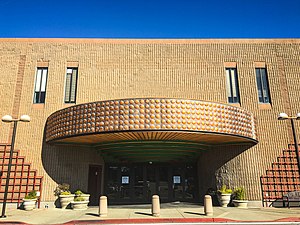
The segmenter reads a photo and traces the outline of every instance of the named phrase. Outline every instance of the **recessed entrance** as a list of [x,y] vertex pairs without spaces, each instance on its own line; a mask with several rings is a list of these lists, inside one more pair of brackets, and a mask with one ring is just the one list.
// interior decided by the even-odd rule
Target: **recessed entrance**
[[159,194],[161,202],[170,202],[177,201],[194,202],[198,200],[197,191],[197,177],[196,166],[193,164],[185,165],[187,164],[155,164],[150,162],[146,164],[110,164],[106,166],[105,175],[106,175],[105,190],[106,194],[108,197],[109,203],[116,203],[114,204],[123,203],[150,203],[152,195]]

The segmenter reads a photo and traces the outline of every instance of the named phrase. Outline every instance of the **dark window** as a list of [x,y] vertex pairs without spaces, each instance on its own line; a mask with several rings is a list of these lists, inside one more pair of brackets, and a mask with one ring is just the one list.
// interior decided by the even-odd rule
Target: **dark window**
[[77,75],[78,69],[76,68],[67,68],[66,78],[65,93],[65,103],[75,103],[76,101],[77,83]]
[[34,103],[45,103],[46,89],[47,82],[47,78],[48,68],[37,68],[37,69],[34,93]]
[[269,88],[269,86],[268,81],[266,68],[256,68],[256,76],[257,86],[259,102],[262,103],[271,103]]
[[227,90],[228,102],[231,103],[238,103],[240,102],[239,91],[238,81],[237,70],[236,68],[226,68],[226,80]]

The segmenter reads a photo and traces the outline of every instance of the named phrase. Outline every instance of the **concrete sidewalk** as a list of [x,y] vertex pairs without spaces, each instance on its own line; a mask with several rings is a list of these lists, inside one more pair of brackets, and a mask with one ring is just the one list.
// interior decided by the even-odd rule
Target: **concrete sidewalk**
[[245,221],[295,221],[300,222],[300,207],[290,208],[256,208],[240,209],[233,207],[224,208],[220,207],[214,207],[214,215],[210,217],[205,216],[203,206],[193,205],[177,205],[179,206],[162,205],[160,218],[152,217],[151,212],[151,205],[136,205],[134,206],[115,206],[109,207],[108,216],[104,218],[98,216],[98,207],[89,207],[87,210],[77,211],[70,209],[49,208],[37,209],[31,211],[27,211],[15,209],[7,209],[7,218],[0,218],[0,223],[17,222],[21,222],[31,224],[61,224],[65,223],[70,224],[104,224],[137,223],[162,223],[187,222],[191,223],[198,222],[214,222]]

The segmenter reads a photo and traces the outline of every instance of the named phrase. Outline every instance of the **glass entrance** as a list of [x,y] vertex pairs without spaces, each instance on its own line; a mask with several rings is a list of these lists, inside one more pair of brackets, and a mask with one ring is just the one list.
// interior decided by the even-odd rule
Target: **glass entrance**
[[196,166],[192,165],[176,164],[172,165],[154,164],[131,164],[129,165],[107,165],[105,172],[106,176],[105,181],[105,191],[110,203],[150,203],[153,194],[159,194],[161,202],[183,201],[190,202],[194,202],[198,200],[197,191]]
[[158,178],[157,182],[158,186],[158,190],[157,194],[160,196],[160,200],[163,202],[168,200],[170,198],[169,193],[169,188],[170,184],[169,180],[170,178],[169,171],[169,167],[163,166],[158,166],[157,170],[158,174]]

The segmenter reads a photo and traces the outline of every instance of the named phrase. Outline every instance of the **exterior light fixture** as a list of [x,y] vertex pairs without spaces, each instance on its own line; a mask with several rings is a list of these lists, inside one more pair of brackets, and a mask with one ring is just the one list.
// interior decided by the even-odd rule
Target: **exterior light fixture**
[[280,113],[278,117],[278,120],[285,120],[289,118],[289,116],[285,113]]
[[20,121],[25,122],[30,122],[30,117],[27,115],[23,115],[18,119],[13,119],[12,116],[8,115],[6,115],[2,117],[2,122],[10,123],[11,122],[16,122]]
[[280,113],[278,117],[278,120],[285,120],[289,119],[291,122],[292,131],[293,135],[294,142],[296,154],[298,167],[299,173],[300,171],[300,161],[299,150],[297,138],[295,130],[294,120],[297,119],[295,120],[300,120],[300,113],[297,113],[296,116],[292,117],[294,116],[289,116],[285,113]]
[[20,121],[25,122],[30,122],[30,117],[27,115],[23,115],[20,117]]
[[7,122],[8,123],[13,121],[12,116],[8,115],[6,115],[2,117],[2,121],[5,122]]
[[19,118],[17,119],[13,119],[12,116],[8,115],[6,115],[2,117],[2,122],[9,123],[13,122],[13,132],[12,136],[10,152],[9,156],[9,160],[7,172],[5,189],[3,202],[2,213],[0,217],[1,218],[5,218],[6,216],[5,214],[7,199],[9,185],[10,173],[11,173],[12,159],[14,148],[16,132],[17,128],[17,124],[19,121],[24,122],[30,122],[30,117],[27,115],[23,115]]

